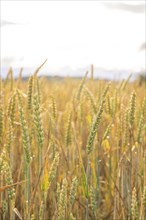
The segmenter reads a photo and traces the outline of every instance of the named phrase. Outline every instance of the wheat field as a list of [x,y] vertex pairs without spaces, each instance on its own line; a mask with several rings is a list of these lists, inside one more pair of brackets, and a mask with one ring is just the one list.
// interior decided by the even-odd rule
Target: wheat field
[[39,78],[38,74],[40,67],[27,80],[23,80],[20,72],[18,79],[14,79],[12,70],[9,71],[6,80],[0,80],[0,220],[92,220],[97,219],[102,220],[146,220],[146,144],[146,109],[145,82],[139,85],[139,81],[129,82],[129,79],[118,82],[110,82],[102,80],[96,80],[90,79],[87,72],[82,80],[67,78],[60,80],[49,80],[44,77]]

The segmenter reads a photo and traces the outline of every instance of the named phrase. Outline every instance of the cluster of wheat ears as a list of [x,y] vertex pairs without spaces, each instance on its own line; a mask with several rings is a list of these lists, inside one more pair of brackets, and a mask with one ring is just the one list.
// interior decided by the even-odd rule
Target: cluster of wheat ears
[[38,73],[42,65],[30,76],[28,81],[21,78],[21,72],[17,79],[13,78],[12,70],[11,68],[5,80],[0,79],[0,219],[5,220],[78,220],[106,219],[121,220],[146,220],[146,147],[145,143],[146,139],[145,132],[146,126],[145,122],[146,116],[145,84],[139,85],[137,81],[129,83],[128,79],[121,82],[109,82],[102,80],[97,80],[89,79],[87,72],[82,80],[68,78],[60,80],[49,80],[43,77],[39,78]]

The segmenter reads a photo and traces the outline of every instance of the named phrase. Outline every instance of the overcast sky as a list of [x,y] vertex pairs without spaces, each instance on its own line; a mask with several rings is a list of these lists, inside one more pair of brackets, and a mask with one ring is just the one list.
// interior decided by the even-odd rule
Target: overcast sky
[[40,65],[47,57],[48,61],[46,65],[48,69],[58,69],[64,66],[68,66],[72,68],[81,68],[90,65],[92,62],[95,66],[110,69],[129,69],[138,71],[145,68],[145,48],[141,47],[145,44],[145,1],[115,1],[85,1],[1,1],[1,55],[2,65],[9,66],[9,65],[22,67],[29,66],[33,67]]

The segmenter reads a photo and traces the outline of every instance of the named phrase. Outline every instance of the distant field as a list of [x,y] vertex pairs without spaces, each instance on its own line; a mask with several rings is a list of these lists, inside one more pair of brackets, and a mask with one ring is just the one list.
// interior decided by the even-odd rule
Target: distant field
[[83,79],[75,79],[67,78],[60,80],[49,80],[43,77],[38,79],[37,74],[38,70],[27,80],[23,81],[20,74],[19,78],[14,80],[12,72],[10,70],[6,79],[0,82],[0,219],[5,220],[29,220],[87,220],[102,219],[121,220],[125,219],[134,220],[146,220],[146,112],[145,81],[136,81],[129,83],[128,79],[121,82],[111,82],[100,80],[87,79],[87,73]]

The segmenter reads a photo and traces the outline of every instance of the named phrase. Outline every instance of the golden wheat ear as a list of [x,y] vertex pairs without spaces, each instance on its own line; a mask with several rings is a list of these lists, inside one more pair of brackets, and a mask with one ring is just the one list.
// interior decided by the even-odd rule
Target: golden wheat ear
[[47,59],[35,70],[34,75],[34,76],[38,76],[37,75],[39,71],[44,65],[47,61]]

